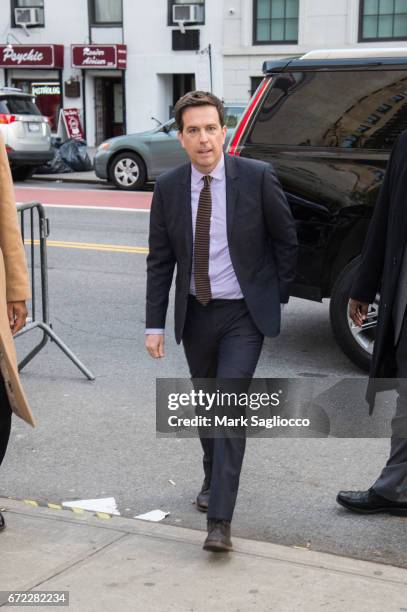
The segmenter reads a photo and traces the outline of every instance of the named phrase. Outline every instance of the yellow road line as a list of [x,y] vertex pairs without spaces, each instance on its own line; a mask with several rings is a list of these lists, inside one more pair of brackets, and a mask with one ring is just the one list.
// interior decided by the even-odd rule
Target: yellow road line
[[[148,248],[144,247],[137,247],[122,245],[117,245],[93,243],[86,243],[65,241],[47,240],[47,246],[51,247],[76,249],[85,250],[91,250],[122,253],[148,254]],[[30,245],[32,240],[26,239],[24,244]],[[39,245],[39,240],[34,240],[34,245]]]

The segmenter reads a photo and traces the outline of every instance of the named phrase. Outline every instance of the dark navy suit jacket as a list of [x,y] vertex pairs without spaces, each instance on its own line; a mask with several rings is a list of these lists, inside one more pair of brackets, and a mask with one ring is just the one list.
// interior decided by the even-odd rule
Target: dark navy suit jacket
[[[280,330],[280,303],[288,302],[291,285],[295,278],[297,254],[297,239],[294,219],[284,193],[271,165],[260,161],[225,155],[227,226],[227,235],[231,261],[250,313],[258,329],[266,336],[277,336]],[[191,164],[187,163],[162,175],[157,179],[150,213],[149,254],[147,258],[147,283],[146,328],[164,328],[174,269],[177,265],[175,303],[175,332],[177,343],[181,341],[185,320],[191,276],[193,249],[193,235],[191,205]]]

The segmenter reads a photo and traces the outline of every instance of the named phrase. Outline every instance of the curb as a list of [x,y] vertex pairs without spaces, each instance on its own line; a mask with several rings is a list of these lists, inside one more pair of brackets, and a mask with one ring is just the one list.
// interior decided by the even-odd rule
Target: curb
[[[27,499],[20,499],[8,497],[7,498],[3,498],[11,501],[16,502],[22,503],[29,506],[37,508],[48,508],[52,510],[60,511],[63,510],[77,514],[86,514],[90,516],[94,516],[100,519],[107,520],[112,519],[114,515],[108,513],[93,511],[86,510],[81,508],[66,506],[64,506],[61,504],[49,502],[40,502],[35,500]],[[0,511],[7,511],[7,508],[3,507],[0,507]]]
[[74,183],[95,184],[99,184],[104,185],[108,182],[100,179],[94,178],[84,178],[76,177],[74,173],[67,173],[67,176],[55,175],[56,176],[48,175],[33,175],[30,180],[51,182]]

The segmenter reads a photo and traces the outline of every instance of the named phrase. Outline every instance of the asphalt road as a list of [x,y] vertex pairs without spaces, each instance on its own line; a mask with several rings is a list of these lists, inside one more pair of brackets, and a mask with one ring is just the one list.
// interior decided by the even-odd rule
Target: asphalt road
[[[8,453],[1,470],[0,495],[51,502],[114,496],[123,515],[131,516],[157,508],[171,512],[165,522],[204,530],[205,518],[192,504],[202,480],[200,444],[196,439],[157,439],[155,431],[155,377],[188,377],[183,351],[175,343],[171,326],[174,313],[170,307],[165,360],[152,361],[143,348],[145,275],[145,255],[126,247],[146,247],[149,215],[145,212],[57,208],[47,208],[54,245],[48,247],[51,318],[54,330],[97,376],[95,382],[88,382],[54,344],[49,343],[21,375],[39,424],[36,431],[15,419]],[[388,439],[328,438],[310,439],[249,439],[233,526],[236,535],[407,566],[405,518],[385,516],[366,517],[349,514],[334,503],[338,489],[367,488],[375,478],[387,457]],[[285,310],[283,329],[279,338],[266,340],[256,377],[358,377],[363,376],[338,349],[330,331],[327,305],[293,299]],[[40,338],[35,331],[16,340],[20,357]],[[93,245],[122,245],[122,250],[63,246],[65,242]],[[352,395],[344,392],[341,404],[352,413]]]

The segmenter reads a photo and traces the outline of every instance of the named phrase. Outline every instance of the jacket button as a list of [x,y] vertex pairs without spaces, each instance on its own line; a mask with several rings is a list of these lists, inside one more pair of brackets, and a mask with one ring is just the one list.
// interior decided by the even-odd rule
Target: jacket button
[[393,259],[393,264],[394,266],[397,265],[397,259],[395,256]]
[[384,309],[388,308],[387,307],[387,303],[386,303],[383,305]]

